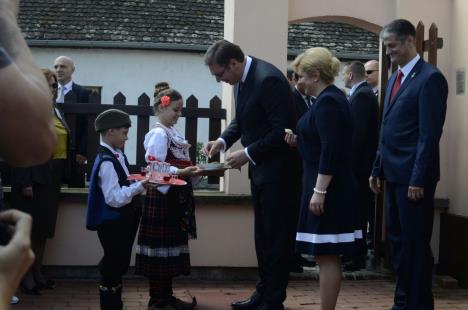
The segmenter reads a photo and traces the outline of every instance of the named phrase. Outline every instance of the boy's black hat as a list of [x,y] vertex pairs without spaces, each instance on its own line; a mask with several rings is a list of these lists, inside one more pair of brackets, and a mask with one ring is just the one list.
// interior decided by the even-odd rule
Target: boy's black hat
[[126,112],[116,109],[110,109],[103,112],[98,115],[95,121],[95,128],[96,132],[101,132],[108,129],[114,128],[131,127],[131,121],[129,116]]

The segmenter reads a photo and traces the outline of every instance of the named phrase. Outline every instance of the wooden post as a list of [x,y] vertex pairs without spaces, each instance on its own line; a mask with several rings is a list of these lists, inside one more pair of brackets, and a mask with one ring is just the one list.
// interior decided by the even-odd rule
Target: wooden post
[[[145,157],[145,150],[143,144],[144,139],[145,135],[149,130],[149,125],[151,116],[143,115],[138,115],[137,126],[137,143],[136,166],[144,166],[146,162]],[[149,96],[144,93],[138,98],[138,107],[148,107],[150,104],[150,100]]]
[[116,105],[125,105],[126,103],[126,97],[120,92],[119,92],[114,96],[113,100],[113,104]]
[[[186,115],[185,137],[191,145],[191,147],[189,150],[191,160],[194,165],[196,162],[196,156],[197,134],[197,117],[190,115]],[[191,95],[186,101],[186,105],[187,109],[198,109],[198,100],[195,96]]]
[[429,29],[429,37],[428,58],[428,62],[434,66],[436,67],[437,65],[437,59],[438,39],[438,27],[434,24],[436,23],[432,23]]
[[422,57],[423,57],[424,49],[424,25],[421,20],[419,22],[416,28],[416,45],[417,53]]
[[[216,140],[220,136],[221,132],[221,119],[217,118],[213,118],[209,117],[209,136],[208,141]],[[221,110],[222,103],[219,97],[215,96],[210,101],[210,110],[214,111]],[[208,176],[208,184],[219,184],[219,176]],[[218,154],[208,161],[220,161],[220,155]],[[224,173],[221,173],[220,176],[224,176]]]

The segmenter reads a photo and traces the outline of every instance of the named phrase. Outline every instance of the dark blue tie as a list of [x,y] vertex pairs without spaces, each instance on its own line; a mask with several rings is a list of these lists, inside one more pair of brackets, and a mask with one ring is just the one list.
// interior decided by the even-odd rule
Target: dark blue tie
[[311,103],[310,100],[311,102],[311,97],[309,96],[305,96],[304,98],[307,108],[310,108],[311,107]]

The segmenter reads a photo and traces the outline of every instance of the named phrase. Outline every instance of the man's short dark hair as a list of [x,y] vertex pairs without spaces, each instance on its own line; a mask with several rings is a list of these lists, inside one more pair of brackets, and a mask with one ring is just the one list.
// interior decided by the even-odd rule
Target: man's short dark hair
[[364,64],[358,61],[353,61],[347,64],[346,65],[347,69],[357,77],[361,78],[365,77],[365,69]]
[[294,72],[293,70],[288,68],[287,71],[287,77],[289,80],[293,80],[294,78]]
[[230,42],[226,40],[219,40],[210,46],[205,54],[205,65],[211,65],[216,64],[220,66],[227,66],[232,58],[240,62],[243,62],[245,57],[244,54],[239,46]]
[[407,20],[403,19],[397,19],[384,26],[380,34],[380,36],[383,40],[384,37],[393,36],[397,37],[400,41],[403,41],[410,36],[412,37],[416,37],[416,32],[415,28],[413,24]]

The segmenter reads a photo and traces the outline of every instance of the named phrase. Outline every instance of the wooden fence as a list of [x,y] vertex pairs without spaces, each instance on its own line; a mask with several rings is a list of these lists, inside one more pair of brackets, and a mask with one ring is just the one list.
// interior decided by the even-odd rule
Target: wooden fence
[[[84,174],[86,171],[89,179],[90,170],[96,156],[99,143],[99,136],[94,129],[94,123],[98,114],[105,110],[112,108],[116,108],[126,112],[132,116],[137,116],[137,123],[132,125],[137,127],[137,135],[136,150],[130,150],[126,149],[125,152],[128,156],[130,151],[135,151],[136,163],[130,166],[130,172],[139,171],[139,168],[145,164],[145,151],[143,145],[144,137],[150,128],[150,119],[154,114],[153,106],[150,102],[150,97],[144,93],[138,97],[137,104],[127,105],[127,100],[123,93],[119,92],[113,97],[113,104],[101,104],[101,99],[99,94],[94,92],[89,96],[89,103],[76,103],[76,94],[69,92],[65,98],[65,103],[61,106],[72,134],[74,134],[78,116],[86,114],[88,135],[87,148],[87,164],[83,167],[71,170],[69,187],[83,187],[85,183]],[[189,151],[192,162],[195,163],[197,158],[196,149],[197,144],[198,124],[199,119],[209,119],[209,128],[208,139],[211,140],[218,138],[221,132],[221,122],[226,119],[226,110],[221,108],[221,101],[216,95],[209,101],[209,108],[202,108],[198,107],[198,100],[193,94],[186,99],[185,106],[182,110],[182,115],[185,119],[185,137],[192,146]],[[3,167],[5,183],[9,185],[9,167]],[[209,184],[219,183],[219,176],[209,177]],[[219,161],[219,154],[218,156],[209,161]]]

